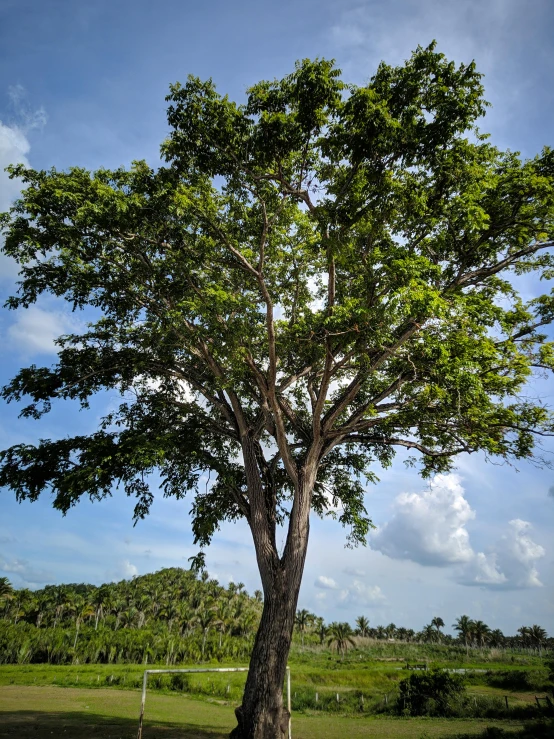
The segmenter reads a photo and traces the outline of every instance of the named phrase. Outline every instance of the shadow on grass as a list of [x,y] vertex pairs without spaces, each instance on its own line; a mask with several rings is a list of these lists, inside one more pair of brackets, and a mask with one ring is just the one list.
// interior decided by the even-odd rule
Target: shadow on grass
[[[65,739],[90,739],[94,737],[101,739],[133,739],[137,736],[138,721],[134,719],[115,718],[80,712],[60,712],[18,711],[16,712],[0,712],[0,738],[37,739],[50,739],[59,737]],[[221,733],[221,728],[205,725],[165,722],[151,722],[146,719],[143,729],[143,739],[228,739],[229,733]]]

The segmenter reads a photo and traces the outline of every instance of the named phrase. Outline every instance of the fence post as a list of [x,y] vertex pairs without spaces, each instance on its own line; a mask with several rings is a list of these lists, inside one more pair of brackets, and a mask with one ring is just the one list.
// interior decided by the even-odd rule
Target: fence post
[[138,732],[137,739],[142,739],[143,716],[145,707],[146,691],[148,671],[145,671],[143,679],[142,695],[141,704],[141,708],[139,720],[139,727]]
[[289,715],[288,726],[288,739],[292,739],[291,728],[291,693],[290,672],[290,668],[288,665],[286,669],[287,679],[287,707]]

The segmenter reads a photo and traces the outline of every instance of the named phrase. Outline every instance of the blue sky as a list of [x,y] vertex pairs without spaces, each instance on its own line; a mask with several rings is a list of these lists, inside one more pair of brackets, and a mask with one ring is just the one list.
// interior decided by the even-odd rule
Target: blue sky
[[[553,145],[554,7],[549,0],[457,0],[400,0],[357,2],[213,2],[124,0],[77,2],[70,0],[4,0],[0,5],[0,169],[13,161],[25,161],[37,168],[118,166],[143,157],[155,165],[160,144],[167,131],[164,100],[169,84],[192,74],[213,78],[219,90],[240,101],[250,83],[290,73],[296,59],[319,56],[336,58],[346,80],[361,84],[371,76],[380,60],[400,64],[418,44],[425,45],[436,37],[439,49],[460,63],[474,59],[485,76],[486,96],[493,105],[482,124],[496,145],[532,156],[545,144]],[[367,508],[379,528],[366,549],[344,549],[344,533],[333,521],[314,522],[300,603],[331,620],[367,615],[373,625],[391,622],[418,629],[438,614],[450,625],[462,612],[511,633],[522,624],[538,623],[554,633],[554,544],[554,472],[525,464],[514,467],[487,464],[483,458],[460,458],[457,475],[440,478],[431,487],[403,465],[402,457],[367,494]],[[184,566],[196,550],[191,541],[187,503],[158,499],[148,520],[132,528],[132,502],[117,494],[100,504],[81,503],[64,518],[51,508],[47,497],[37,503],[17,505],[11,491],[0,492],[0,575],[7,575],[18,586],[40,586],[47,582],[103,581],[140,574],[168,566]],[[50,298],[27,312],[0,314],[1,352],[0,383],[5,383],[23,364],[53,362],[53,336],[79,327],[79,319]],[[92,430],[99,415],[115,398],[107,394],[85,415],[66,403],[39,423],[18,420],[15,406],[1,407],[0,446]],[[242,526],[224,526],[208,555],[209,572],[223,581],[243,581],[251,592],[259,585],[248,531]],[[0,263],[0,296],[4,299],[14,287],[14,268],[5,260]],[[18,185],[0,174],[0,211],[17,195]],[[537,381],[529,391],[553,403],[553,381]],[[530,297],[539,287],[526,280],[521,289]]]

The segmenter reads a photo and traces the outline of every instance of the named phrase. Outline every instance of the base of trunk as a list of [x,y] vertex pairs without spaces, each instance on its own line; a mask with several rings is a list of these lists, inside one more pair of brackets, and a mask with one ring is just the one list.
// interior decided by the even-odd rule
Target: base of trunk
[[290,717],[289,711],[284,708],[271,714],[268,712],[263,712],[258,715],[258,722],[254,725],[245,725],[242,705],[235,709],[237,725],[230,734],[230,739],[288,739],[288,729]]

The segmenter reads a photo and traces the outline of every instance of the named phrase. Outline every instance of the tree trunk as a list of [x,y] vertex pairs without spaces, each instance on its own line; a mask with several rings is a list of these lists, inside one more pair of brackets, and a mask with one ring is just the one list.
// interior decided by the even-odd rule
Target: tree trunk
[[255,447],[249,435],[246,431],[241,437],[250,506],[248,521],[253,537],[257,561],[264,592],[264,601],[262,615],[251,656],[242,705],[235,710],[238,724],[231,733],[231,739],[284,739],[287,734],[290,713],[283,706],[283,686],[291,643],[299,592],[303,573],[309,536],[309,517],[313,488],[317,474],[317,454],[319,449],[314,446],[303,467],[299,469],[291,459],[287,470],[294,480],[295,493],[289,519],[287,539],[282,556],[278,554],[275,538],[275,499],[271,490],[264,489],[258,466]]
[[76,623],[76,632],[73,647],[74,651],[76,647],[79,634],[80,626],[80,620],[78,619]]
[[289,582],[285,572],[280,572],[275,578],[274,587],[264,593],[264,605],[259,629],[257,633],[251,657],[242,705],[235,710],[238,725],[231,733],[231,739],[283,739],[287,735],[289,714],[283,703],[283,687],[291,642],[301,577],[295,578],[295,582]]

